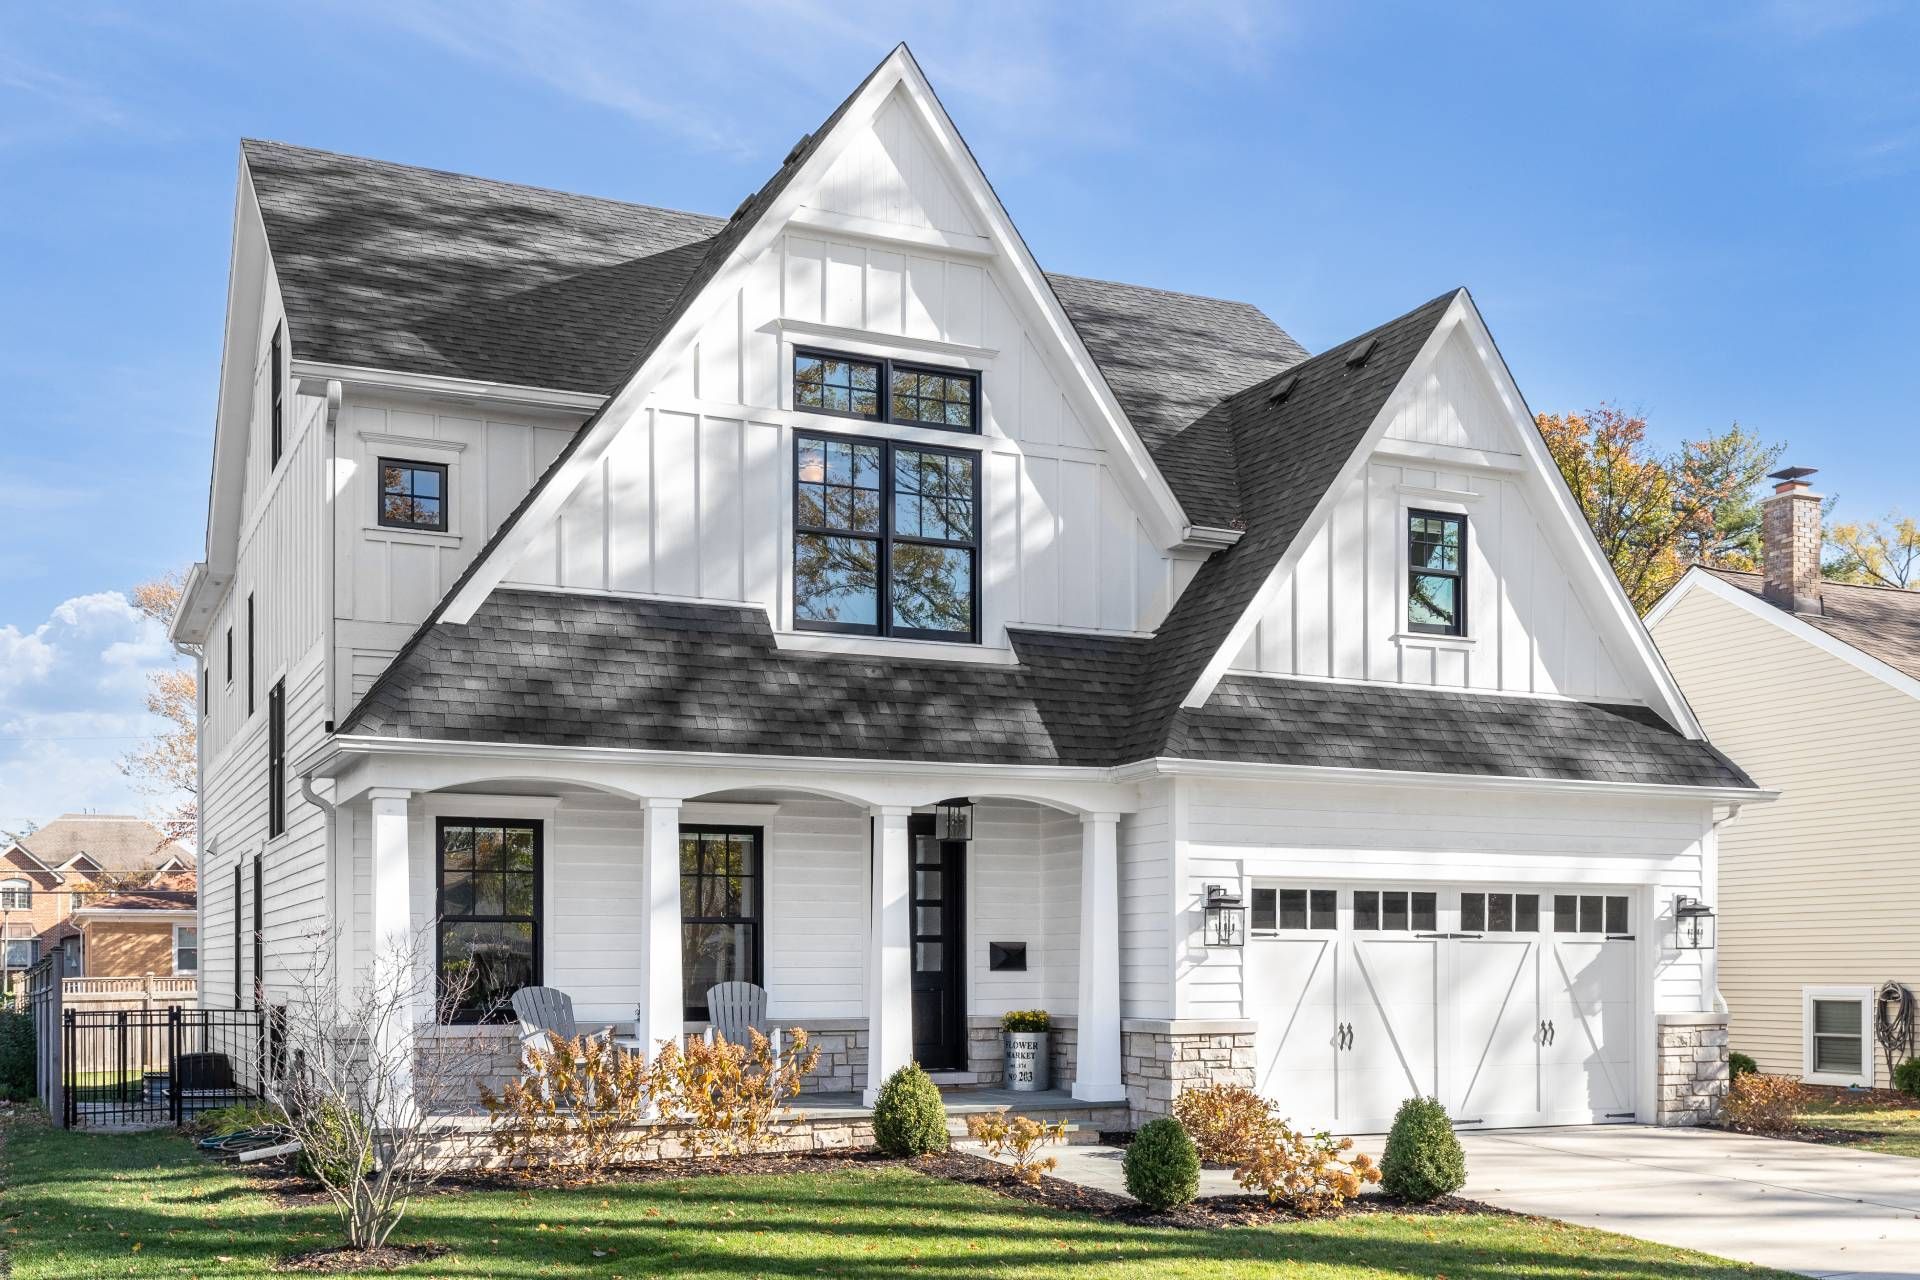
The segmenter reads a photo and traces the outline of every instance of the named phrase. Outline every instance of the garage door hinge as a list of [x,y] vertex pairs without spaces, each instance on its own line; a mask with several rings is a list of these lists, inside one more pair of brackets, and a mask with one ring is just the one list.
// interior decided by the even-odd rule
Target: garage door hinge
[[1475,1118],[1477,1119],[1458,1119],[1451,1122],[1454,1127],[1458,1127],[1466,1125],[1475,1125],[1484,1123],[1484,1119]]
[[1603,1118],[1610,1119],[1635,1119],[1638,1113],[1632,1112],[1623,1112],[1621,1113],[1606,1113]]

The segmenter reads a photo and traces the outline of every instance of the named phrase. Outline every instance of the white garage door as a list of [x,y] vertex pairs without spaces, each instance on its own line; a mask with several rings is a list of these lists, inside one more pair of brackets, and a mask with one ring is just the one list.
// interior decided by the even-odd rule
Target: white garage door
[[1438,1096],[1461,1126],[1491,1127],[1629,1120],[1634,1112],[1635,953],[1629,894],[1584,890],[1395,888],[1260,883],[1253,890],[1245,972],[1247,1013],[1258,1022],[1258,1088],[1298,1125],[1344,1133],[1385,1130],[1403,1099],[1417,1095]]

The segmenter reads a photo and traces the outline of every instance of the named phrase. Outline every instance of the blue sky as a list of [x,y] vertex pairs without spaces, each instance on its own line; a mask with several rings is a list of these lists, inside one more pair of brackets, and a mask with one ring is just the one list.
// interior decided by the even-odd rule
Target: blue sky
[[1664,442],[1738,422],[1790,447],[1852,516],[1918,507],[1910,406],[1920,399],[1920,142],[1920,7],[1833,0],[1733,5],[1259,5],[1228,0],[1129,7],[803,0],[687,5],[397,3],[99,5],[67,1],[0,8],[0,611],[0,828],[80,805],[139,806],[110,765],[145,729],[138,677],[166,648],[112,593],[200,555],[238,139],[252,135],[655,204],[726,214],[898,39],[908,39],[1038,257],[1048,268],[1253,301],[1317,350],[1462,282],[1472,289],[1535,409],[1578,409],[1608,400],[1646,412]]

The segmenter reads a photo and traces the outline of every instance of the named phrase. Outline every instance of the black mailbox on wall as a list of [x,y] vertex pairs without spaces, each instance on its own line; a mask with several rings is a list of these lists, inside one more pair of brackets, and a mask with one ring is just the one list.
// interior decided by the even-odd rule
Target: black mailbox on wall
[[990,942],[989,947],[989,967],[991,971],[1025,971],[1027,967],[1027,944],[1023,942]]

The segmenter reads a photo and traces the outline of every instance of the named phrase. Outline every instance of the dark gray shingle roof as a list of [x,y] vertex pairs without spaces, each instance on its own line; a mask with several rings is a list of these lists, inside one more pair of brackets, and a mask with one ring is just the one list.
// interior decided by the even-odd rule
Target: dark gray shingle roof
[[[1920,591],[1822,581],[1819,587],[1821,614],[1794,614],[1798,619],[1915,679],[1920,679]],[[1709,568],[1716,577],[1764,600],[1762,574]]]
[[1646,708],[1595,706],[1568,701],[1229,676],[1206,707],[1173,715],[1164,738],[1146,741],[1137,724],[1147,642],[1015,631],[1016,667],[782,652],[760,609],[501,589],[464,625],[438,624],[400,658],[343,726],[343,732],[415,738],[838,758],[1102,766],[1158,756],[1475,775],[1718,786],[1752,785],[1706,744],[1686,740]]

